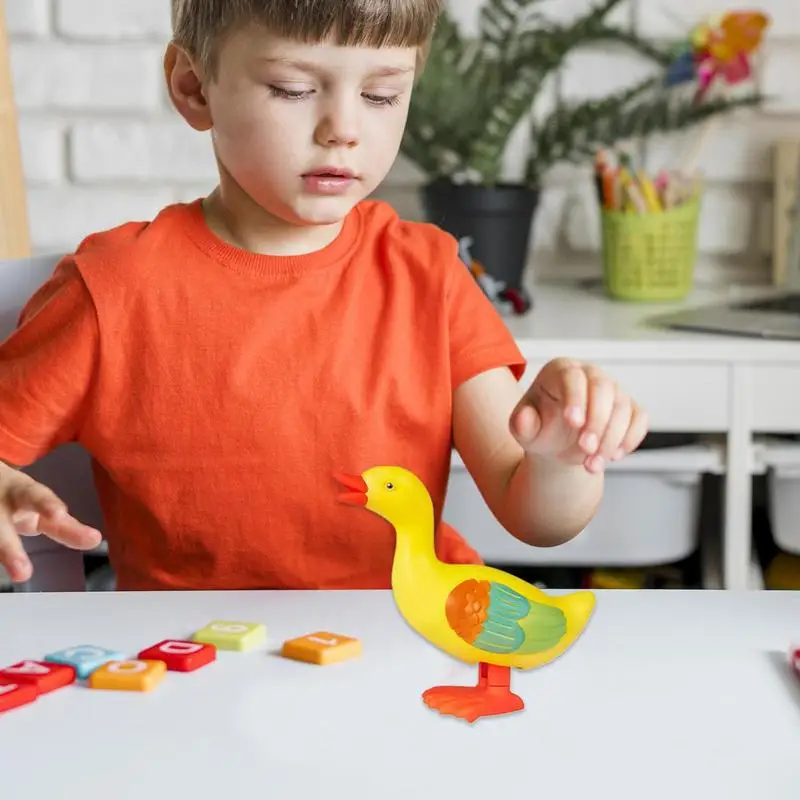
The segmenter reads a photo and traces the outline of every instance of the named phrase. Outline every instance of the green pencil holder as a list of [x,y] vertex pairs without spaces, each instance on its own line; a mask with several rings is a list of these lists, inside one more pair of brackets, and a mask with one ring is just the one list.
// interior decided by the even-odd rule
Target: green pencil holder
[[637,301],[663,301],[681,299],[692,290],[697,251],[697,239],[700,210],[700,199],[696,198],[678,207],[664,211],[643,214],[603,210],[601,215],[602,231],[602,257],[605,288],[608,295],[617,299]]

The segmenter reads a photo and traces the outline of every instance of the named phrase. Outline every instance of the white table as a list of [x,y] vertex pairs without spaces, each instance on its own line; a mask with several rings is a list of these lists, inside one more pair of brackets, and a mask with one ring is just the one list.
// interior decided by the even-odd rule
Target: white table
[[649,411],[652,431],[723,435],[726,443],[723,575],[723,586],[734,589],[748,588],[751,547],[751,480],[754,469],[754,433],[800,432],[800,343],[772,341],[664,330],[649,324],[647,318],[675,309],[756,297],[770,290],[739,287],[696,291],[682,303],[662,304],[616,302],[606,298],[600,289],[583,289],[576,285],[560,283],[534,287],[535,309],[525,317],[509,318],[508,323],[530,365],[526,380],[530,380],[547,361],[558,356],[569,356],[597,364],[614,376]]
[[[134,653],[164,638],[184,637],[214,618],[267,623],[269,644],[250,653],[220,652],[217,662],[192,674],[171,673],[151,694],[103,691],[71,686],[0,716],[0,771],[3,797],[25,800],[114,797],[118,800],[182,798],[333,798],[397,800],[482,796],[672,800],[677,797],[796,800],[800,781],[800,685],[788,670],[785,654],[792,639],[800,639],[800,592],[599,592],[596,613],[583,637],[560,660],[540,670],[513,674],[512,685],[528,705],[522,713],[468,724],[430,711],[419,698],[424,689],[443,682],[473,683],[477,669],[450,660],[411,631],[397,613],[389,592],[94,593],[9,595],[0,597],[0,661],[4,665],[78,643],[93,643]],[[287,661],[271,654],[285,639],[322,629],[358,637],[365,648],[360,660],[320,667]]]

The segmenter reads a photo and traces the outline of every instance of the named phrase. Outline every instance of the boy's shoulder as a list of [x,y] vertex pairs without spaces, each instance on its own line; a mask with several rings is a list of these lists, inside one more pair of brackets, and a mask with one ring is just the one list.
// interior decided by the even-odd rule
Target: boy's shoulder
[[158,296],[157,285],[166,285],[200,252],[187,232],[193,205],[198,202],[177,202],[158,209],[150,219],[131,220],[87,235],[80,241],[77,247],[61,261],[73,277],[84,286],[96,307],[101,306],[128,305],[134,297]]
[[386,201],[377,199],[371,199],[360,202],[360,209],[367,235],[383,239],[390,245],[409,248],[411,252],[418,254],[422,253],[429,254],[433,252],[439,254],[448,253],[452,256],[458,255],[458,243],[451,234],[433,223],[402,218],[396,208]]
[[123,263],[130,265],[143,262],[137,259],[131,260],[130,256],[137,251],[148,251],[151,255],[164,251],[169,254],[174,254],[175,250],[180,247],[181,238],[174,235],[184,223],[187,203],[175,203],[159,209],[151,219],[128,221],[106,229],[90,233],[82,239],[72,255],[77,262],[88,265],[101,262],[110,264]]
[[402,218],[396,209],[384,200],[365,200],[359,205],[364,233],[364,240],[371,245],[367,251],[381,253],[385,264],[396,269],[402,268],[409,274],[424,278],[425,282],[443,281],[446,285],[455,271],[461,272],[466,266],[460,257],[458,241],[450,233],[433,223]]

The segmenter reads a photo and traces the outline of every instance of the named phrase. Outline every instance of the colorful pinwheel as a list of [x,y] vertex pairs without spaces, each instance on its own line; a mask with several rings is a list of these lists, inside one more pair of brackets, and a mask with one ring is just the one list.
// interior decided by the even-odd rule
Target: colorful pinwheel
[[769,25],[769,17],[763,13],[740,11],[716,16],[698,25],[667,70],[667,85],[673,86],[697,79],[699,86],[695,101],[699,103],[717,79],[722,79],[727,85],[734,85],[749,79],[752,74],[751,58],[760,45],[765,31]]

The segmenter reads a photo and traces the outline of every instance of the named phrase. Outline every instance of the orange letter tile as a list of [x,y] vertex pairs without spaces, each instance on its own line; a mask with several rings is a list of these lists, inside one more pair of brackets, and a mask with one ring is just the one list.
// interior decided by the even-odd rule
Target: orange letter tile
[[318,632],[287,641],[283,645],[282,656],[295,660],[322,665],[330,664],[354,658],[361,654],[361,644],[359,640],[327,632]]
[[88,685],[95,689],[124,690],[145,692],[154,689],[160,682],[166,674],[166,664],[161,660],[138,660],[113,661],[104,665],[90,675]]

